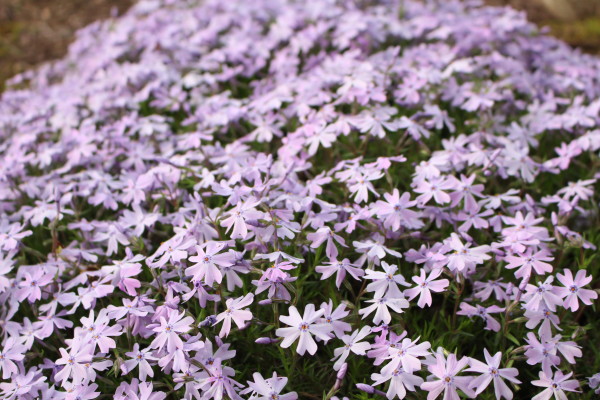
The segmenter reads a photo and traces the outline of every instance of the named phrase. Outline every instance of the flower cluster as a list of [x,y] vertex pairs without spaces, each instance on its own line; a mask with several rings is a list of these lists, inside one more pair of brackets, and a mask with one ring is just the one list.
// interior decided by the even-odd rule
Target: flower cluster
[[181,0],[141,0],[123,17],[93,24],[80,31],[65,58],[13,78],[0,101],[0,396],[5,399],[91,400],[110,393],[115,399],[230,399],[365,398],[365,393],[400,399],[413,394],[419,398],[548,399],[599,392],[599,323],[594,311],[598,295],[600,267],[596,255],[600,217],[595,189],[600,173],[600,63],[545,35],[510,8],[484,7],[476,1],[358,0]]

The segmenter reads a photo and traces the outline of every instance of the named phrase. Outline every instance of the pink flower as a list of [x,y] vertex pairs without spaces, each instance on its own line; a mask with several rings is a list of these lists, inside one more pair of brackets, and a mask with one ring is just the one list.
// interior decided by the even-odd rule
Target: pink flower
[[[427,341],[417,344],[419,339],[413,340],[410,339],[401,335],[393,345],[388,347],[388,354],[386,358],[390,360],[388,364],[381,370],[384,375],[392,373],[395,370],[401,367],[401,369],[410,373],[421,370],[421,362],[420,358],[429,356],[431,344]],[[403,335],[407,335],[405,331]]]
[[105,308],[98,313],[97,319],[94,319],[94,310],[90,311],[90,316],[81,318],[81,322],[84,328],[84,332],[81,340],[92,345],[91,350],[93,353],[97,344],[102,353],[106,353],[112,348],[116,348],[116,341],[110,337],[122,335],[121,326],[117,325],[109,326],[110,321],[108,317],[108,310]]
[[540,393],[532,398],[532,400],[549,400],[553,395],[555,399],[567,399],[565,391],[575,392],[579,392],[579,383],[576,379],[568,380],[573,374],[572,372],[565,375],[560,371],[555,371],[554,376],[548,375],[542,371],[539,372],[539,380],[535,380],[531,382],[532,385],[546,388]]
[[276,335],[284,338],[280,346],[284,348],[290,347],[292,343],[299,339],[297,349],[297,353],[302,355],[307,351],[313,356],[317,350],[317,346],[312,336],[313,335],[322,340],[327,341],[331,339],[330,333],[332,329],[330,325],[325,323],[315,323],[319,317],[323,316],[324,310],[315,311],[315,306],[309,303],[305,308],[304,315],[301,317],[295,305],[289,308],[290,316],[280,316],[279,320],[289,326],[288,328],[280,328],[276,330]]
[[446,279],[434,280],[441,275],[443,269],[435,269],[431,271],[428,277],[426,277],[425,269],[421,269],[420,276],[413,276],[412,279],[417,285],[416,287],[406,290],[405,294],[410,301],[419,295],[418,306],[422,308],[426,305],[430,307],[432,303],[431,291],[436,292],[443,292],[449,285],[449,281]]
[[256,372],[253,374],[254,382],[248,381],[248,388],[239,393],[244,394],[251,393],[250,398],[256,400],[295,400],[299,397],[296,392],[292,392],[284,394],[281,394],[281,392],[289,380],[285,377],[279,377],[276,372],[273,372],[273,376],[265,380],[260,373]]
[[517,267],[521,267],[515,272],[515,277],[522,279],[531,275],[532,267],[538,275],[544,275],[552,271],[552,265],[551,265],[545,261],[552,261],[554,258],[550,256],[547,250],[543,249],[533,254],[533,250],[528,249],[527,253],[516,256],[508,256],[504,258],[508,263],[506,266],[507,269],[513,269]]
[[555,294],[556,287],[551,284],[554,278],[553,276],[548,276],[544,282],[540,282],[537,286],[530,284],[526,285],[526,292],[524,295],[522,300],[526,303],[524,308],[534,311],[536,311],[542,308],[546,308],[553,312],[556,311],[556,306],[562,303],[561,298]]
[[403,313],[403,308],[408,308],[409,304],[407,300],[403,298],[376,297],[372,300],[365,301],[373,304],[365,308],[360,309],[359,312],[363,320],[375,310],[375,314],[372,321],[377,325],[382,322],[389,324],[392,318],[390,313],[388,307],[398,313]]
[[413,207],[417,204],[416,200],[410,201],[410,193],[406,192],[400,196],[398,189],[394,189],[392,194],[386,193],[384,195],[385,201],[380,200],[376,202],[371,211],[379,218],[384,220],[384,227],[393,231],[398,231],[401,226],[411,229],[419,229],[424,225],[420,218],[420,213],[409,209],[409,207]]
[[486,322],[486,326],[484,329],[493,331],[498,332],[501,326],[493,317],[488,314],[492,313],[496,313],[503,312],[505,309],[495,305],[488,307],[484,307],[480,305],[473,306],[463,301],[460,305],[460,309],[457,313],[457,315],[465,315],[470,317],[477,316],[481,317]]
[[[188,257],[188,249],[196,243],[195,239],[188,239],[184,241],[182,235],[177,235],[161,245],[153,255],[149,257],[146,261],[148,265],[153,268],[159,268],[164,266],[168,262],[176,263]],[[152,261],[159,257],[161,257],[156,261]]]
[[315,268],[317,272],[322,274],[321,280],[328,278],[336,272],[336,287],[340,288],[341,284],[344,280],[346,275],[346,272],[350,274],[354,279],[359,280],[365,273],[363,269],[356,267],[346,258],[341,261],[332,260],[329,262],[323,263],[327,265],[320,265]]
[[162,400],[166,397],[166,393],[162,392],[157,392],[153,390],[153,383],[149,382],[140,382],[138,388],[139,392],[131,390],[127,392],[127,399],[136,400]]
[[392,399],[397,396],[399,399],[403,399],[406,395],[406,390],[415,391],[415,387],[419,387],[424,382],[421,377],[413,375],[413,373],[405,371],[401,366],[389,372],[380,374],[376,373],[372,373],[371,378],[374,382],[373,385],[377,386],[390,380],[389,388],[386,394],[387,399]]
[[193,276],[193,281],[199,281],[203,279],[205,284],[209,286],[212,286],[214,282],[221,283],[223,275],[218,266],[227,266],[233,264],[232,255],[229,253],[219,253],[226,245],[223,243],[211,241],[201,245],[195,245],[197,255],[189,258],[190,262],[195,262],[194,266],[188,267],[185,271],[186,275]]
[[241,384],[229,377],[234,375],[233,369],[221,366],[221,360],[215,360],[213,364],[208,368],[210,375],[202,380],[197,388],[206,389],[203,397],[216,400],[222,400],[225,392],[229,398],[233,400],[241,400],[241,397],[236,392],[236,387],[242,386]]
[[435,355],[435,362],[428,366],[428,370],[433,374],[429,378],[437,378],[436,380],[425,382],[421,384],[420,388],[429,392],[426,400],[432,400],[436,398],[444,391],[444,399],[459,400],[457,389],[462,390],[468,397],[474,397],[474,393],[468,385],[472,382],[473,378],[469,376],[456,376],[468,365],[469,357],[463,357],[458,361],[456,355],[452,353],[445,359],[442,352],[438,351]]
[[498,301],[502,301],[508,298],[507,295],[507,284],[502,282],[502,278],[500,278],[496,280],[490,280],[483,282],[478,281],[474,282],[474,289],[475,291],[474,296],[482,301],[489,299],[493,292],[495,297]]
[[471,248],[469,243],[463,244],[456,233],[452,233],[450,238],[444,242],[447,249],[452,251],[447,256],[448,261],[447,266],[451,271],[456,271],[460,272],[471,269],[492,257],[486,253],[490,251],[490,246],[484,245]]
[[176,310],[169,310],[168,315],[168,320],[161,316],[160,319],[160,326],[153,329],[153,331],[158,333],[157,337],[151,343],[150,347],[160,350],[167,344],[167,351],[172,352],[183,347],[183,343],[179,335],[179,334],[187,332],[191,329],[191,325],[195,321],[191,316],[184,317],[185,312],[178,313]]
[[570,309],[575,312],[579,307],[578,299],[587,305],[591,305],[593,300],[597,299],[598,295],[594,290],[584,289],[582,287],[590,283],[592,279],[591,275],[586,277],[586,270],[579,270],[574,279],[571,271],[565,268],[564,275],[557,273],[557,278],[564,286],[555,289],[555,293],[562,298],[564,298],[563,306]]
[[473,380],[469,385],[471,388],[476,390],[475,394],[477,395],[483,392],[491,382],[493,382],[496,399],[499,400],[504,397],[509,400],[513,399],[513,394],[503,379],[506,379],[517,384],[522,383],[516,377],[519,371],[515,368],[499,368],[500,363],[502,356],[501,352],[496,353],[492,358],[487,349],[484,349],[484,353],[486,364],[475,359],[471,358],[469,363],[470,367],[464,372],[474,372],[482,374]]
[[240,329],[244,326],[246,322],[252,319],[252,312],[241,309],[248,306],[253,302],[254,296],[251,292],[245,296],[234,299],[226,299],[226,305],[227,309],[216,316],[216,321],[213,325],[223,321],[223,325],[219,334],[219,337],[228,336],[231,328],[231,321],[234,321],[239,329]]
[[443,177],[432,177],[427,180],[423,179],[418,181],[414,191],[421,194],[416,200],[422,204],[426,204],[432,197],[437,204],[445,204],[451,202],[451,196],[445,191],[455,189],[455,183],[450,179]]
[[345,361],[351,352],[358,355],[365,355],[366,353],[372,346],[366,341],[361,342],[361,340],[371,333],[371,329],[369,326],[365,326],[358,330],[354,331],[351,335],[343,335],[340,339],[344,342],[344,346],[334,350],[334,358],[330,361],[337,360],[333,367],[335,371],[339,371]]
[[55,361],[56,365],[65,365],[60,371],[56,373],[55,378],[58,381],[62,381],[64,385],[71,376],[73,385],[76,385],[87,379],[87,373],[85,364],[91,363],[93,354],[90,345],[83,345],[76,342],[68,352],[63,348],[58,349],[62,357]]
[[0,368],[2,371],[2,379],[7,380],[12,374],[18,374],[19,370],[17,366],[14,361],[20,361],[24,359],[27,348],[23,345],[17,342],[17,338],[13,337],[9,337],[6,341],[2,350],[0,353]]
[[141,273],[142,269],[142,265],[139,261],[143,260],[144,256],[140,254],[134,256],[130,249],[126,247],[126,258],[122,260],[113,261],[113,265],[102,266],[102,271],[113,277],[112,282],[113,285],[117,285],[123,291],[127,293],[131,296],[136,296],[137,294],[136,289],[140,288],[141,284],[139,280],[132,277]]
[[354,196],[354,201],[358,204],[368,201],[368,194],[369,192],[373,193],[377,198],[379,195],[371,182],[372,181],[380,179],[384,174],[380,172],[376,171],[367,171],[363,173],[359,172],[355,172],[355,175],[351,179],[348,188]]
[[53,278],[52,274],[47,273],[41,268],[37,268],[32,273],[24,272],[25,278],[19,285],[21,288],[18,292],[18,298],[20,302],[27,298],[28,301],[32,303],[38,300],[40,300],[42,295],[41,288],[42,287],[52,282]]
[[251,197],[242,203],[238,203],[232,210],[227,213],[229,216],[223,220],[222,220],[220,225],[227,228],[227,232],[229,232],[233,226],[233,230],[230,236],[231,239],[247,239],[249,231],[248,233],[247,221],[260,219],[264,214],[254,208],[260,204],[260,200],[255,199],[254,197]]
[[342,319],[348,316],[350,312],[346,310],[346,306],[344,303],[340,303],[334,310],[331,298],[327,303],[322,303],[320,307],[324,312],[321,322],[323,322],[330,325],[334,333],[338,337],[342,337],[346,331],[350,331],[352,329],[350,324],[346,322],[342,321]]
[[381,263],[382,271],[376,271],[369,269],[366,269],[364,279],[373,281],[367,285],[366,290],[370,292],[374,292],[376,297],[381,297],[385,296],[392,297],[402,297],[402,293],[397,285],[409,286],[404,277],[398,273],[398,265],[390,265],[383,261]]
[[326,254],[330,259],[334,259],[338,256],[338,251],[335,245],[334,240],[342,246],[347,247],[343,238],[335,233],[328,227],[322,227],[315,232],[307,234],[307,239],[312,242],[310,246],[313,248],[317,248],[325,241],[327,241],[326,248]]
[[147,348],[143,350],[140,350],[138,342],[133,345],[133,350],[124,354],[132,359],[126,361],[121,365],[121,369],[124,375],[133,370],[137,366],[139,369],[139,378],[141,382],[145,381],[147,376],[154,377],[154,372],[148,361],[154,361],[159,360],[155,357],[153,357],[151,351]]

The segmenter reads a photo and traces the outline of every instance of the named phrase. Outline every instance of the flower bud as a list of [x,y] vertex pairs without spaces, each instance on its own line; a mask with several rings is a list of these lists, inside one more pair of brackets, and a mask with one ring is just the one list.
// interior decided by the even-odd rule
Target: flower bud
[[271,344],[277,341],[276,339],[273,339],[269,337],[261,337],[257,339],[256,338],[255,343],[260,344]]
[[355,385],[360,390],[369,394],[373,394],[375,392],[375,388],[373,386],[366,384],[360,383]]
[[337,378],[338,380],[342,380],[345,376],[347,371],[348,366],[347,363],[343,363],[339,370],[337,374]]

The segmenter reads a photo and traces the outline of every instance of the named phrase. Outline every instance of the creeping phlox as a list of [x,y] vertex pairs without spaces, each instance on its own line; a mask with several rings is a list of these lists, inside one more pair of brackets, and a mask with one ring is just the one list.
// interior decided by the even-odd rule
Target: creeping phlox
[[599,324],[596,314],[600,270],[596,255],[600,218],[595,188],[600,174],[600,61],[543,34],[514,9],[485,7],[476,1],[358,0],[140,0],[125,15],[82,28],[65,58],[13,77],[0,100],[0,398],[7,399],[208,399],[294,400],[299,398],[364,399],[373,397],[434,399],[591,398],[600,392]]

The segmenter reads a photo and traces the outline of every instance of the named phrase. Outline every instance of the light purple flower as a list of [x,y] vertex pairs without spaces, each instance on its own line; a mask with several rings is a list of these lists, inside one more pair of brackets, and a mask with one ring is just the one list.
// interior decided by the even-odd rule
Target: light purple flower
[[309,354],[314,355],[317,350],[317,345],[311,335],[313,335],[322,340],[327,341],[331,338],[330,334],[332,327],[326,323],[315,323],[323,315],[324,310],[315,311],[315,306],[309,303],[305,308],[304,314],[302,317],[295,306],[289,307],[289,316],[280,316],[280,321],[291,327],[285,328],[278,328],[275,333],[280,337],[284,337],[280,347],[286,348],[290,347],[292,343],[299,339],[298,345],[296,350],[298,354],[303,355],[307,350]]

